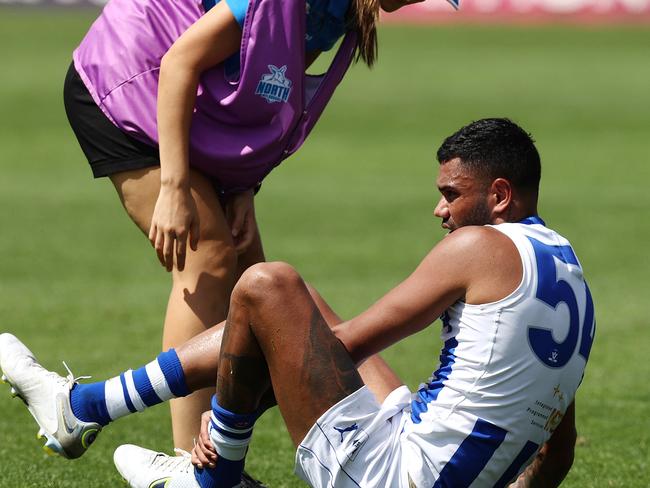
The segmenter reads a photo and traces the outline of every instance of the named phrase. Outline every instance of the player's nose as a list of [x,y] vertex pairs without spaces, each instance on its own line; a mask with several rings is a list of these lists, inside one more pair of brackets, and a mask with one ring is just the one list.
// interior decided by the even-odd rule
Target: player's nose
[[444,220],[450,216],[449,211],[448,204],[444,197],[441,197],[439,201],[434,209],[433,215]]

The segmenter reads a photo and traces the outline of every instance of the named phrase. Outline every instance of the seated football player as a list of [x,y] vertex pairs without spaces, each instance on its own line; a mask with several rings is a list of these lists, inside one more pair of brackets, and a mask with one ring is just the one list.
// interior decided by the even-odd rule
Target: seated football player
[[[254,423],[268,407],[277,403],[296,448],[296,474],[314,487],[558,486],[572,465],[575,440],[575,393],[583,377],[595,330],[594,308],[581,266],[569,242],[547,226],[537,213],[541,161],[530,135],[508,119],[483,119],[465,126],[444,141],[437,154],[440,163],[437,184],[441,197],[434,212],[449,232],[423,259],[411,275],[357,317],[342,322],[291,266],[281,262],[254,265],[242,276],[232,293],[227,321],[175,350],[166,351],[145,366],[100,383],[81,384],[42,369],[26,346],[9,334],[0,335],[0,366],[15,392],[23,398],[47,439],[48,447],[69,458],[83,454],[102,427],[123,416],[217,382],[211,412],[204,415],[202,432],[191,457],[174,458],[132,445],[121,446],[115,453],[116,466],[132,487],[234,487],[240,483]],[[431,324],[440,316],[442,324],[440,363],[430,378],[412,394],[376,353]]]

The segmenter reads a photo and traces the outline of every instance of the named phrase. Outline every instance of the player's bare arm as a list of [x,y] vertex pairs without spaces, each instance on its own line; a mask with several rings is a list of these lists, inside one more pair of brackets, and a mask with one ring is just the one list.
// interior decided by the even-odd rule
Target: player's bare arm
[[501,233],[488,227],[469,226],[450,233],[430,252],[410,276],[359,316],[334,328],[336,335],[344,344],[355,361],[359,362],[408,336],[418,332],[437,319],[445,309],[458,300],[473,304],[489,303],[505,297],[518,286],[522,274],[520,258],[512,241]]
[[223,2],[218,4],[195,23],[173,44],[162,60],[160,68],[157,104],[157,116],[160,145],[161,179],[161,190],[153,215],[149,238],[155,248],[162,264],[170,271],[176,258],[179,269],[183,269],[187,240],[190,236],[190,245],[195,248],[199,237],[198,215],[190,192],[189,149],[189,139],[190,123],[200,74],[208,68],[217,65],[238,50],[241,40],[241,30],[227,5]]
[[574,460],[574,448],[577,435],[575,425],[575,401],[568,408],[563,419],[547,443],[543,445],[534,460],[509,488],[551,488],[559,486],[569,472]]

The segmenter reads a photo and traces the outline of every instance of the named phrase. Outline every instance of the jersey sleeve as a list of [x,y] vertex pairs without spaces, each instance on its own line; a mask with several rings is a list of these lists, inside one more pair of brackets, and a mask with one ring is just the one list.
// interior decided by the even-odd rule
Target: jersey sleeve
[[248,8],[250,0],[225,0],[230,9],[239,25],[243,27],[243,25]]
[[[244,26],[243,25],[250,0],[225,0],[235,19],[240,26]],[[202,0],[203,7],[207,11],[216,5],[221,0]]]

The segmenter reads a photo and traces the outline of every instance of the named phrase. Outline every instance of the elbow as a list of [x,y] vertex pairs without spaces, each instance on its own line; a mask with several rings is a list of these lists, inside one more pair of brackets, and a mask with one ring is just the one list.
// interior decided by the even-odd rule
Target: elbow
[[200,69],[196,66],[192,65],[185,57],[173,47],[161,58],[159,74],[159,90],[161,85],[174,86],[185,86],[190,87],[199,83]]
[[343,345],[350,355],[354,347],[351,343],[351,338],[348,332],[349,328],[345,322],[334,325],[330,327],[332,331],[336,337]]
[[160,74],[161,76],[166,73],[176,71],[178,67],[178,61],[179,57],[175,54],[173,48],[168,51],[163,56],[160,63]]
[[169,75],[171,74],[175,76],[184,74],[193,75],[198,73],[198,68],[190,63],[187,55],[173,45],[163,56],[160,63],[160,76]]
[[351,329],[348,322],[344,322],[339,324],[334,325],[331,329],[335,336],[341,343],[353,361],[358,364],[364,359],[360,356],[359,346],[353,334],[351,334]]

